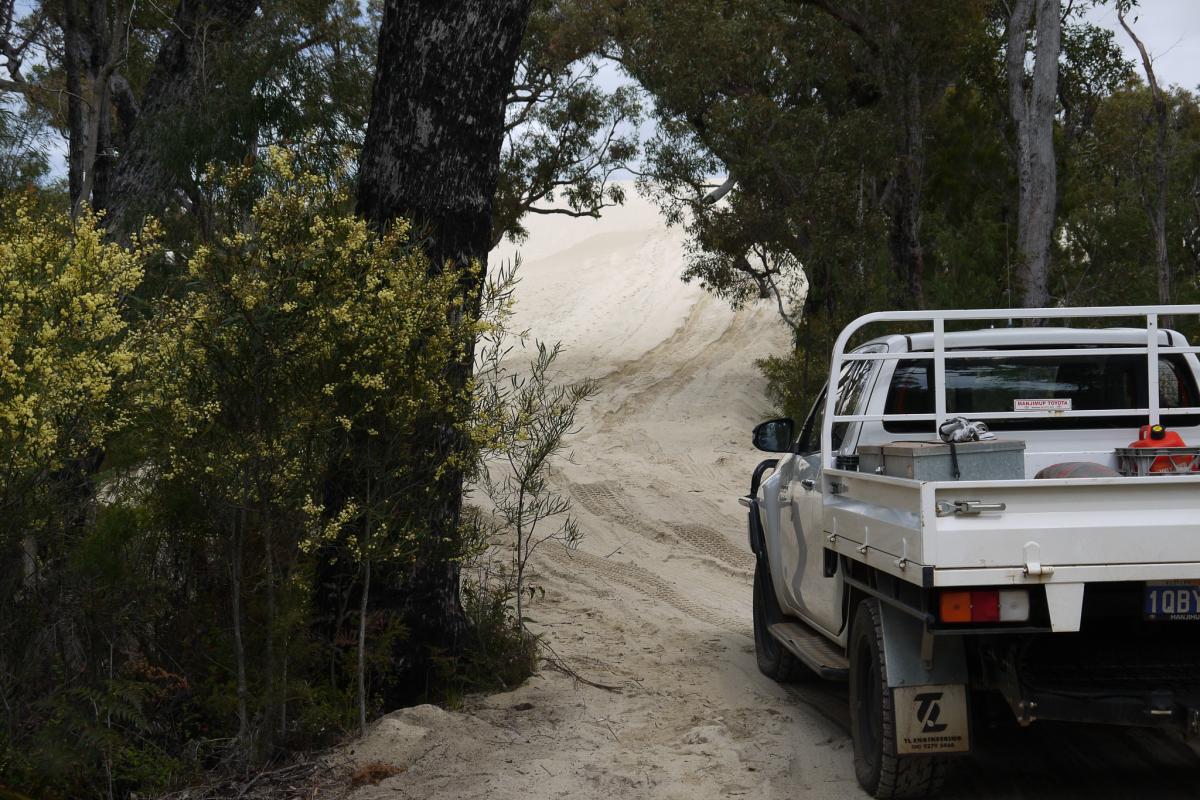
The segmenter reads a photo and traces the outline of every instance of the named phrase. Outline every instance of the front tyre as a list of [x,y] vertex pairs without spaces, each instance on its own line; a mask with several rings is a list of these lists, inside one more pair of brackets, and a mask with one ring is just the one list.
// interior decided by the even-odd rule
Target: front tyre
[[883,641],[882,615],[878,599],[867,599],[858,605],[849,642],[850,678],[849,695],[855,771],[860,785],[875,798],[916,798],[929,796],[940,790],[944,778],[945,760],[932,756],[897,755],[893,694],[887,683],[887,667]]
[[779,682],[791,682],[803,675],[804,667],[793,654],[788,651],[769,633],[769,626],[783,620],[783,615],[775,595],[767,561],[763,558],[756,562],[753,587],[753,625],[756,656],[758,667],[763,674]]

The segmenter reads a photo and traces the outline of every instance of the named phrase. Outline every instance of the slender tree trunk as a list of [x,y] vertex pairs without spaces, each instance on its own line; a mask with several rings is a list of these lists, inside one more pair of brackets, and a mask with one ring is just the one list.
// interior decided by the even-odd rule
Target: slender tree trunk
[[516,609],[518,628],[524,630],[523,598],[524,586],[524,574],[527,557],[526,552],[525,503],[524,482],[518,496],[518,505],[515,528],[516,536]]
[[237,743],[244,748],[249,742],[248,689],[245,648],[242,627],[242,583],[243,553],[246,518],[246,511],[242,509],[237,512],[237,519],[232,547],[231,570],[231,606],[234,638],[238,726]]
[[85,65],[89,55],[84,21],[79,6],[80,0],[64,0],[64,57],[67,98],[68,154],[68,183],[69,197],[73,213],[77,211],[80,202],[87,199],[82,197],[86,172],[91,170],[90,162],[85,164],[85,158],[88,104],[85,97],[84,80]]
[[[504,121],[504,109],[531,0],[385,0],[370,115],[359,167],[358,212],[380,230],[399,217],[411,219],[435,270],[460,268],[477,261],[481,270],[464,274],[461,288],[468,310],[476,308],[487,262]],[[429,647],[456,652],[466,624],[459,593],[458,549],[463,475],[458,468],[442,469],[446,459],[464,447],[451,414],[445,414],[412,438],[412,453],[434,453],[424,479],[431,489],[423,535],[413,569],[399,580],[396,595],[409,634],[406,670],[417,673],[427,669]],[[471,352],[452,370],[451,381],[465,388],[470,375]],[[425,683],[423,675],[415,674],[406,682],[416,690]]]
[[[73,214],[78,214],[86,204],[95,209],[104,209],[107,203],[110,177],[113,164],[111,96],[110,83],[116,65],[114,52],[121,37],[120,21],[123,11],[120,3],[113,4],[108,0],[63,0],[64,56],[67,89],[68,149],[68,186]],[[115,17],[110,17],[110,4]]]
[[[1056,166],[1053,137],[1058,75],[1058,61],[1061,45],[1061,0],[1012,0],[1007,35],[1006,67],[1010,98],[1010,112],[1015,126],[1019,192],[1018,201],[1017,274],[1022,304],[1026,307],[1044,307],[1050,304],[1049,283],[1051,249],[1056,213]],[[1025,65],[1028,35],[1031,22],[1037,27],[1032,75],[1027,77]]]
[[365,673],[365,650],[367,619],[370,587],[371,581],[371,558],[365,558],[364,565],[360,606],[358,637],[357,668],[357,683],[360,731],[364,737],[367,732],[366,690]]
[[[267,685],[266,689],[267,707],[262,728],[267,739],[277,729],[276,723],[280,715],[280,688],[278,682],[279,671],[278,666],[277,641],[280,626],[277,602],[277,588],[279,583],[273,549],[273,537],[269,510],[263,528],[262,541],[266,571],[267,622],[265,634],[265,656]],[[265,496],[260,489],[260,496]]]
[[[1168,150],[1169,113],[1167,100],[1157,80],[1152,61],[1143,43],[1128,23],[1126,18],[1127,8],[1118,3],[1118,20],[1138,49],[1152,98],[1155,127],[1155,146],[1153,164],[1154,173],[1150,181],[1142,180],[1142,195],[1155,245],[1155,258],[1158,287],[1158,303],[1166,305],[1172,302],[1172,277],[1167,246],[1167,214],[1169,173]],[[1170,317],[1163,317],[1159,323],[1164,327],[1169,327],[1174,323]]]

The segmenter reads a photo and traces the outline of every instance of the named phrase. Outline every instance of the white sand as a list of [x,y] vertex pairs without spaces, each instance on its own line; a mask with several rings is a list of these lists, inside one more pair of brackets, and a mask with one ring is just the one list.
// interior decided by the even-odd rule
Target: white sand
[[[583,676],[621,688],[603,692],[549,669],[516,691],[473,700],[464,712],[443,712],[426,706],[385,717],[354,755],[361,763],[375,758],[407,768],[403,774],[357,792],[354,798],[613,798],[860,797],[850,763],[843,690],[800,686],[784,690],[756,672],[750,630],[751,556],[746,545],[744,510],[736,503],[759,456],[748,447],[749,428],[769,411],[754,360],[786,347],[786,332],[769,306],[733,313],[720,301],[681,281],[681,233],[664,227],[655,208],[631,191],[628,204],[597,221],[535,216],[523,253],[517,323],[541,339],[564,342],[563,378],[601,378],[601,392],[584,415],[584,431],[573,440],[574,461],[556,469],[555,484],[573,498],[585,540],[573,555],[550,545],[535,559],[548,595],[529,608],[537,630]],[[508,244],[492,259],[512,257]]]
[[[534,217],[524,257],[518,322],[543,339],[564,341],[564,378],[601,378],[601,393],[586,411],[572,462],[559,465],[554,483],[573,498],[585,539],[576,554],[549,548],[537,558],[537,581],[548,591],[528,609],[540,634],[583,676],[621,689],[607,693],[548,669],[515,691],[471,700],[461,713],[425,706],[396,712],[379,721],[370,735],[347,749],[358,764],[382,760],[405,772],[353,794],[354,799],[533,800],[556,798],[716,800],[720,798],[864,798],[854,779],[845,686],[817,681],[780,687],[756,671],[750,627],[751,556],[746,543],[744,511],[736,502],[760,456],[749,447],[749,428],[769,411],[754,360],[787,347],[787,334],[768,306],[732,313],[720,302],[681,282],[681,235],[662,226],[654,208],[631,192],[629,204],[597,221]],[[999,727],[975,724],[976,754],[954,765],[945,798],[1151,797],[1194,798],[1200,757],[1176,737],[1144,731],[1046,724],[1020,730],[1009,720]]]

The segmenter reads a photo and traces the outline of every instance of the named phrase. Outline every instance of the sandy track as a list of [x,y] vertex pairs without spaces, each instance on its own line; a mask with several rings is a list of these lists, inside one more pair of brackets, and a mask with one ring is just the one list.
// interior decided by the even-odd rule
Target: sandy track
[[[637,198],[602,221],[534,219],[524,256],[517,322],[540,338],[565,343],[564,378],[599,377],[601,393],[587,408],[570,463],[560,463],[553,476],[557,488],[572,497],[585,540],[576,553],[551,548],[537,556],[538,581],[548,592],[530,608],[535,628],[580,674],[618,690],[595,689],[550,669],[513,692],[472,700],[461,713],[420,706],[387,716],[354,750],[355,759],[395,762],[404,773],[353,795],[364,798],[687,798],[863,797],[853,778],[844,687],[818,682],[781,687],[756,672],[750,629],[751,559],[745,540],[743,511],[735,502],[758,458],[747,446],[749,428],[768,411],[754,360],[784,347],[787,338],[768,307],[733,312],[698,288],[680,284],[680,243]],[[1192,749],[1167,737],[1046,725],[1023,731],[1004,723],[978,733],[981,755],[957,763],[948,783],[949,797],[1195,797],[1200,768]]]

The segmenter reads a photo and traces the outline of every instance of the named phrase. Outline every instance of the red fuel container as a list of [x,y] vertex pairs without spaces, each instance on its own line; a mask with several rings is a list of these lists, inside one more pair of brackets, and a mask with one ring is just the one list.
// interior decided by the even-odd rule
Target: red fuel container
[[[1161,448],[1186,447],[1186,444],[1177,432],[1167,430],[1161,425],[1143,425],[1140,430],[1139,439],[1131,443],[1128,447],[1135,448]],[[1194,460],[1191,455],[1174,457],[1164,455],[1154,459],[1150,469],[1152,473],[1169,473],[1187,471]]]

